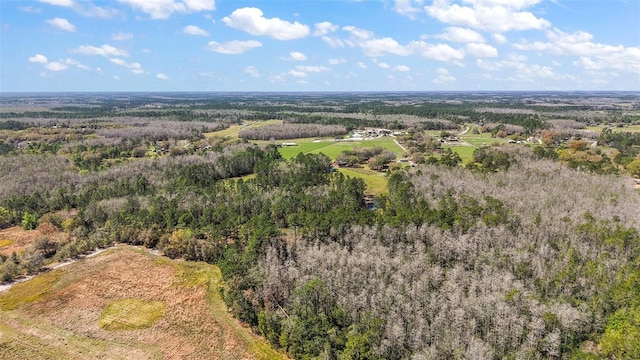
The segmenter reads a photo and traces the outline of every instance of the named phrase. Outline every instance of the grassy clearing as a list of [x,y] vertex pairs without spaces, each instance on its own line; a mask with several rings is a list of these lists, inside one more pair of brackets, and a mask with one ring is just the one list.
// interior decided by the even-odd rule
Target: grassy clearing
[[315,143],[313,139],[306,139],[296,139],[286,142],[294,142],[299,145],[293,146],[288,146],[280,148],[279,149],[280,154],[286,159],[292,158],[296,156],[300,153],[305,153],[305,154],[313,152],[315,153],[320,152],[325,152],[321,149],[325,149],[331,146],[335,143],[332,139],[324,139]]
[[223,138],[228,137],[232,140],[238,139],[238,135],[240,131],[244,128],[251,127],[258,127],[273,124],[281,124],[283,120],[269,120],[265,121],[246,121],[240,125],[231,125],[226,129],[214,132],[207,133],[203,134],[208,138],[217,137]]
[[99,326],[106,330],[130,330],[148,328],[158,320],[164,316],[165,308],[165,303],[158,301],[147,301],[136,299],[121,299],[110,303],[105,308],[98,322]]
[[471,144],[479,147],[485,145],[491,146],[491,145],[496,143],[499,144],[508,143],[509,139],[503,138],[498,138],[492,137],[490,133],[473,134],[469,132],[466,135],[462,136],[463,140]]
[[209,264],[178,261],[156,256],[138,248],[127,246],[117,246],[108,251],[36,277],[0,294],[0,354],[2,359],[152,359],[175,358],[224,359],[287,359],[284,355],[273,350],[263,339],[252,334],[250,329],[232,317],[220,296],[220,288],[224,285],[219,269]]
[[468,162],[473,160],[473,153],[476,149],[475,147],[469,146],[462,146],[464,145],[456,146],[450,146],[444,145],[443,149],[451,148],[450,149],[455,152],[461,157],[463,165],[464,164]]
[[396,153],[398,158],[402,157],[403,151],[395,142],[393,138],[387,137],[375,139],[356,141],[336,141],[333,139],[322,139],[318,141],[314,138],[290,139],[285,142],[295,142],[298,146],[293,146],[283,147],[279,149],[282,156],[287,159],[294,157],[300,153],[323,153],[333,160],[345,150],[351,150],[355,148],[365,148],[380,147]]
[[[396,158],[400,158],[404,152],[391,137],[383,137],[385,138],[357,141],[345,141],[337,142],[332,139],[328,140],[314,142],[315,139],[310,138],[286,140],[289,142],[295,142],[298,146],[283,147],[279,149],[280,153],[284,158],[288,159],[296,156],[300,153],[323,153],[333,160],[340,154],[346,150],[351,150],[357,148],[363,148],[380,147],[396,153]],[[363,179],[367,187],[366,192],[376,195],[387,191],[387,179],[385,174],[365,168],[340,168],[339,171],[345,175],[352,177]]]
[[14,310],[22,305],[31,303],[40,299],[48,293],[60,280],[65,271],[62,269],[57,269],[44,274],[42,274],[26,282],[16,284],[6,292],[0,295],[0,309],[7,311],[8,310]]
[[362,178],[366,185],[366,193],[370,194],[377,195],[387,192],[387,181],[386,174],[378,172],[365,168],[341,168],[337,171],[339,171],[346,176],[354,178]]

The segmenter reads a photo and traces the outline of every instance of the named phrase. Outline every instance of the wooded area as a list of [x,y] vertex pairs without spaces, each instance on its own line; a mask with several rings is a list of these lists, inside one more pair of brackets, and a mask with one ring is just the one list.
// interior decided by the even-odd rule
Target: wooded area
[[[640,99],[622,94],[620,102],[632,104],[634,111],[615,109],[598,112],[598,118],[608,115],[596,143],[575,133],[576,124],[597,125],[593,117],[587,117],[593,96],[566,97],[567,106],[544,105],[544,94],[496,98],[456,95],[410,95],[386,101],[377,93],[368,98],[291,96],[281,103],[275,94],[250,99],[229,97],[189,99],[175,96],[163,102],[142,96],[118,101],[107,96],[95,99],[99,107],[51,106],[19,112],[10,110],[21,98],[3,99],[0,126],[0,228],[39,229],[44,235],[21,251],[0,254],[0,280],[7,281],[93,249],[122,242],[157,249],[168,257],[216,264],[226,282],[222,296],[234,315],[277,348],[298,359],[640,359],[640,192],[631,186],[631,175],[640,176],[638,132],[616,130],[617,126],[639,125]],[[364,124],[398,129],[404,133],[396,138],[417,161],[377,167],[376,160],[396,161],[391,151],[373,147],[348,150],[333,159],[318,151],[284,159],[274,144],[252,143],[247,139],[289,139],[303,137],[335,137]],[[450,128],[448,124],[460,124],[459,130],[485,132],[497,140],[499,129],[512,131],[513,144],[474,146],[471,160],[464,163],[455,148],[424,131]],[[363,179],[344,176],[335,166],[366,166],[386,173],[387,191],[371,201]],[[247,127],[235,138],[204,135],[250,119],[281,119],[306,110],[310,113],[288,124]],[[518,146],[515,142],[528,137],[541,140]],[[326,119],[303,127],[315,117]],[[575,122],[552,123],[562,117]],[[499,124],[483,131],[486,122]],[[399,115],[394,121],[381,115]],[[305,106],[289,105],[297,99]],[[461,104],[445,102],[455,97]],[[526,103],[533,96],[537,104]]]

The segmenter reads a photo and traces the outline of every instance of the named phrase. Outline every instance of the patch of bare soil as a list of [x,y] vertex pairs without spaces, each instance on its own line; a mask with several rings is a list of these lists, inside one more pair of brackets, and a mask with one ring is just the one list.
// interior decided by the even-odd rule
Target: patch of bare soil
[[[256,346],[263,348],[267,345],[227,313],[218,295],[213,300],[205,285],[186,285],[179,275],[181,263],[156,256],[129,246],[118,246],[114,249],[57,270],[65,272],[50,291],[40,299],[22,306],[12,311],[0,312],[0,353],[4,352],[3,345],[17,347],[15,359],[19,357],[26,348],[46,344],[44,358],[150,359],[154,358],[177,359],[246,359],[283,357],[275,352],[270,355],[255,356],[250,349]],[[105,306],[117,299],[138,299],[146,301],[159,301],[165,304],[165,312],[162,318],[146,329],[111,331],[100,328],[98,321]],[[200,264],[207,269],[214,269],[210,265]]]
[[[40,230],[25,230],[18,226],[12,227],[0,230],[0,254],[9,255],[14,251],[18,253],[22,251],[28,247],[40,237],[44,235]],[[6,243],[8,245],[1,246]]]

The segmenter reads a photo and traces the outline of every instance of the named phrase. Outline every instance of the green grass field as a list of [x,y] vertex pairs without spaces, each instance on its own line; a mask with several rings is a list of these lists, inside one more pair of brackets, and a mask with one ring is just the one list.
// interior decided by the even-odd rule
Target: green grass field
[[365,192],[369,194],[378,195],[387,192],[387,182],[386,173],[383,173],[371,170],[367,168],[341,168],[337,170],[346,176],[354,178],[361,178],[365,182],[366,186]]
[[449,148],[460,156],[462,160],[462,164],[465,164],[473,159],[473,153],[476,149],[475,147],[471,146],[466,146],[462,145],[458,146],[446,146],[446,145],[442,147],[445,149]]
[[313,138],[294,139],[279,141],[282,142],[295,142],[298,146],[289,146],[280,148],[280,152],[283,157],[288,159],[294,157],[300,153],[323,153],[333,160],[344,151],[356,148],[364,148],[381,147],[397,154],[396,158],[402,157],[403,151],[394,141],[393,138],[387,137],[378,139],[355,141],[343,141],[337,142],[332,139],[325,139],[315,142]]
[[126,330],[143,329],[149,327],[164,315],[165,307],[164,302],[154,301],[146,301],[138,299],[119,299],[108,304],[103,311],[98,323],[100,327],[106,330]]

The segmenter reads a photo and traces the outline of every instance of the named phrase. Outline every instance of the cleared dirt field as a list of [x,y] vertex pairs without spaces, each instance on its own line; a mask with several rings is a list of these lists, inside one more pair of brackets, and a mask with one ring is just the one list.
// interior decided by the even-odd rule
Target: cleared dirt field
[[[117,246],[98,255],[49,272],[24,283],[17,284],[6,292],[0,293],[0,352],[2,359],[259,359],[286,359],[230,315],[220,297],[221,276],[218,268],[207,264],[169,260],[131,246]],[[148,326],[112,330],[100,325],[101,318],[110,304],[125,300],[160,305],[163,310],[160,317],[151,319]],[[130,307],[125,313],[115,314],[125,320],[146,315]]]

